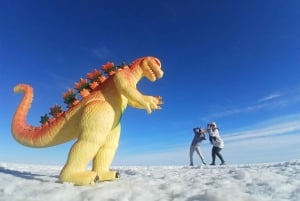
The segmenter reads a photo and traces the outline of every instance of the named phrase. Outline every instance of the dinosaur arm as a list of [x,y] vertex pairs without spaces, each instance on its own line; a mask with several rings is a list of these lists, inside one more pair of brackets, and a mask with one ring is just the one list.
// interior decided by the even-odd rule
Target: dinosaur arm
[[[151,96],[142,95],[142,100],[140,101],[133,100],[128,99],[128,104],[133,107],[135,108],[142,109],[146,109],[149,114],[152,112],[152,109],[161,109],[161,105],[160,107],[161,101],[161,97],[157,97]],[[144,104],[140,102],[145,102]]]
[[131,73],[129,69],[125,69],[114,76],[114,82],[117,88],[123,96],[125,96],[128,100],[128,104],[133,107],[135,108],[142,109],[146,109],[147,113],[152,113],[152,109],[161,109],[160,104],[162,104],[161,97],[156,97],[152,96],[144,95],[137,90],[136,85],[136,81],[133,74]]

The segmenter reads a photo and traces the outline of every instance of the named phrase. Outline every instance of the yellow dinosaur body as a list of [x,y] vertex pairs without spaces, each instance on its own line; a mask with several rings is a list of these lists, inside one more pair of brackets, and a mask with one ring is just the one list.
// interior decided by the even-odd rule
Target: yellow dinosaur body
[[[121,116],[127,105],[141,109],[146,109],[148,113],[152,113],[152,109],[161,109],[162,102],[161,97],[144,95],[139,92],[136,87],[139,80],[144,76],[153,82],[157,79],[162,77],[163,73],[160,62],[157,58],[151,57],[145,57],[135,60],[129,68],[125,68],[109,78],[73,107],[55,118],[49,120],[47,123],[37,127],[29,125],[26,120],[27,115],[33,99],[33,90],[29,85],[23,84],[19,84],[14,88],[14,92],[23,92],[24,96],[13,117],[11,130],[14,137],[18,142],[26,146],[35,147],[45,147],[57,145],[75,139],[76,141],[70,150],[67,161],[60,174],[60,180],[63,182],[70,182],[79,185],[87,185],[92,184],[98,181],[113,180],[118,177],[117,172],[109,170],[111,164],[118,146],[121,128],[120,123]],[[92,170],[86,169],[90,161],[93,161]]]

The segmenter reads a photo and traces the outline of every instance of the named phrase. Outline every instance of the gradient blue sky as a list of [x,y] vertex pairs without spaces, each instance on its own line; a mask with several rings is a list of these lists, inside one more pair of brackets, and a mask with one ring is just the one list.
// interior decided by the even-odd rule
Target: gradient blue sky
[[[62,95],[68,88],[72,88],[79,79],[108,61],[113,61],[118,64],[124,61],[128,63],[139,57],[151,55],[160,58],[165,74],[163,78],[153,84],[144,78],[137,86],[142,93],[150,95],[162,95],[164,102],[163,109],[150,115],[143,110],[139,110],[128,107],[122,119],[122,132],[119,147],[113,165],[187,165],[189,146],[193,136],[192,127],[204,126],[211,121],[216,121],[225,142],[223,153],[227,163],[252,163],[291,160],[300,158],[300,37],[300,2],[296,0],[257,0],[245,1],[233,0],[223,1],[199,0],[175,1],[107,1],[65,1],[3,0],[0,5],[0,78],[2,85],[0,89],[0,113],[1,119],[0,136],[0,161],[45,164],[63,164],[73,142],[45,149],[37,149],[25,147],[14,141],[10,131],[11,119],[21,99],[22,95],[13,93],[13,87],[19,83],[27,83],[34,87],[34,101],[28,117],[28,122],[33,125],[39,125],[40,118],[56,103],[64,106]],[[210,162],[210,145],[206,140],[202,147],[207,161]]]

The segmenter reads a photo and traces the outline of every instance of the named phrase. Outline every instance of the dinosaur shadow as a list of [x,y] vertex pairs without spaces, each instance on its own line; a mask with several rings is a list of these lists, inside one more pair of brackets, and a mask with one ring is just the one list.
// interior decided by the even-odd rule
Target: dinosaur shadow
[[0,167],[0,174],[2,173],[7,174],[24,179],[29,180],[36,180],[42,182],[47,182],[50,180],[39,178],[40,177],[46,177],[55,178],[58,180],[54,182],[56,183],[60,183],[59,181],[59,177],[57,176],[46,175],[33,173],[31,172],[22,171],[12,170],[2,167]]

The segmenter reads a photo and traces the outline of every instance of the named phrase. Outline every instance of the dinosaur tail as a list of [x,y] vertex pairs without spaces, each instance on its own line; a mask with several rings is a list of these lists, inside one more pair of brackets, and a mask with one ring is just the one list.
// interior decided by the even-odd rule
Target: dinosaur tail
[[55,119],[55,121],[51,123],[47,123],[44,125],[36,127],[28,124],[26,119],[33,100],[33,90],[31,86],[24,84],[20,84],[14,87],[14,93],[25,93],[13,117],[11,128],[12,134],[16,141],[26,146],[33,147],[45,147],[52,146],[63,143],[70,140],[74,138],[74,136],[70,136],[66,135],[64,136],[60,135],[62,129],[66,120],[63,117]]

